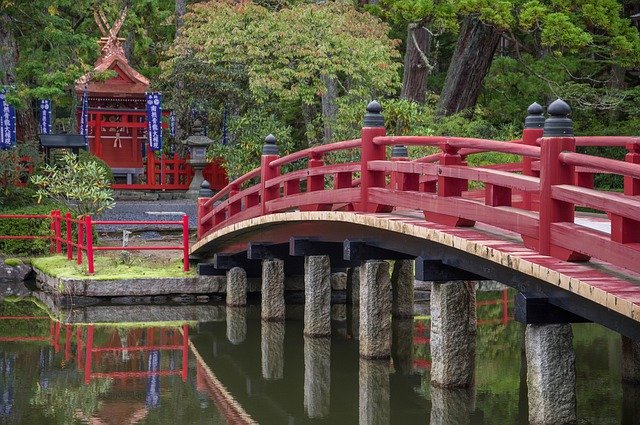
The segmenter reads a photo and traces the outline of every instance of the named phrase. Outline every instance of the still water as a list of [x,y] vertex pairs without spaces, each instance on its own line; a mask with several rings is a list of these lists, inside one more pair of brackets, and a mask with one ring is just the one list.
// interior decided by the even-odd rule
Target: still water
[[[527,424],[526,371],[522,349],[523,326],[512,320],[511,291],[478,292],[478,344],[475,388],[468,390],[444,390],[430,386],[429,319],[428,304],[418,305],[419,317],[394,323],[393,359],[388,363],[358,360],[358,311],[340,304],[332,307],[332,338],[309,339],[303,337],[303,306],[288,306],[286,323],[260,323],[258,307],[227,309],[220,305],[198,306],[213,310],[207,322],[69,324],[51,319],[48,311],[30,299],[5,300],[0,306],[0,423],[25,424],[212,424],[236,423],[251,420],[266,424],[292,424],[313,423],[340,424],[359,423]],[[640,390],[620,384],[621,337],[597,324],[573,325],[576,360],[578,413],[580,424],[640,423]]]

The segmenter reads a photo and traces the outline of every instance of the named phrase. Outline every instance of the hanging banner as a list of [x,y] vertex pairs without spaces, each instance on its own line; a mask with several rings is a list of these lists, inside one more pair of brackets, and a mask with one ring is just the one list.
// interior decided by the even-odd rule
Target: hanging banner
[[146,92],[147,108],[148,136],[149,146],[152,151],[158,151],[162,150],[162,109],[161,105],[162,99],[162,95],[157,92]]
[[88,87],[85,83],[84,93],[83,93],[81,109],[80,126],[80,134],[84,136],[85,145],[88,146],[88,94]]
[[6,101],[5,93],[4,91],[0,93],[0,149],[9,149],[15,145],[16,135],[16,115],[15,108]]
[[50,134],[52,129],[52,122],[51,99],[43,99],[40,103],[40,134]]
[[176,126],[176,119],[175,114],[172,110],[169,117],[170,136],[173,138],[175,138]]

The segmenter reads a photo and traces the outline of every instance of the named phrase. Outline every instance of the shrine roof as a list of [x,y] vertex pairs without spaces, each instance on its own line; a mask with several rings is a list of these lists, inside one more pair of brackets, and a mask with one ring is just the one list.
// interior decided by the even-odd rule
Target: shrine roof
[[80,94],[84,91],[84,86],[88,81],[88,87],[89,95],[98,95],[112,97],[142,97],[148,89],[150,83],[148,79],[131,67],[124,56],[117,54],[112,54],[105,57],[101,57],[96,63],[93,71],[103,71],[112,70],[116,72],[117,76],[105,81],[90,81],[90,74],[86,74],[76,82],[76,92]]

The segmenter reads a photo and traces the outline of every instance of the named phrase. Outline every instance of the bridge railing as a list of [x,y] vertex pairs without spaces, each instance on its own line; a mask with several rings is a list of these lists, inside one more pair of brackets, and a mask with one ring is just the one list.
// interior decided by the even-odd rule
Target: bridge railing
[[[530,106],[522,139],[509,142],[482,139],[438,136],[386,136],[380,105],[373,101],[368,107],[361,138],[311,148],[282,157],[279,156],[275,138],[269,135],[265,141],[260,167],[235,180],[213,197],[199,199],[198,238],[202,238],[221,228],[243,220],[283,211],[313,211],[336,210],[379,213],[402,209],[422,212],[427,221],[449,226],[472,226],[479,222],[521,235],[525,245],[543,254],[566,260],[583,261],[592,257],[639,272],[640,257],[640,139],[632,137],[574,137],[569,106],[559,99],[548,107],[549,118],[544,119],[540,105]],[[611,235],[574,224],[575,206],[591,208],[608,213],[611,218]],[[481,152],[499,152],[522,156],[521,164],[469,167],[464,157]],[[625,146],[628,152],[624,161],[575,153],[576,146]],[[621,174],[625,181],[624,194],[593,190],[594,173]],[[360,161],[326,164],[325,158],[328,153],[359,149]],[[415,160],[408,159],[406,146],[432,146],[441,151]],[[307,168],[282,173],[283,166],[307,159]],[[469,193],[469,181],[476,181],[481,189]]]

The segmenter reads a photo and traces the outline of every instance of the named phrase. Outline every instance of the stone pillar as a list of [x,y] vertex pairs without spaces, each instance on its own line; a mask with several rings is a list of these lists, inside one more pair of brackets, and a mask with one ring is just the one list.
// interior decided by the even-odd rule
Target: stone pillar
[[475,409],[475,392],[474,388],[443,388],[432,385],[430,390],[431,396],[431,404],[430,425],[459,425],[470,424],[471,414]]
[[284,321],[285,317],[284,286],[284,261],[279,259],[268,259],[262,261],[262,282],[261,305],[261,314],[262,320],[271,321]]
[[360,299],[360,267],[350,267],[347,272],[347,284],[346,295],[348,304],[359,305]]
[[634,384],[640,384],[640,343],[622,335],[622,380],[627,383]]
[[577,422],[576,407],[575,378],[575,358],[572,342],[572,332],[570,324],[555,324],[551,325],[527,325],[525,335],[525,341],[527,361],[527,377],[529,413],[529,422],[536,425],[549,424],[568,424]]
[[476,345],[476,310],[475,281],[453,281],[441,283],[433,282],[430,305],[432,322],[431,327],[431,351],[432,361],[431,380],[434,385],[448,388],[457,387],[470,387],[474,381]]
[[330,338],[314,338],[304,337],[304,405],[306,414],[310,418],[323,418],[329,414],[330,406],[330,390],[331,386],[330,375]]
[[413,318],[414,291],[414,280],[415,282],[414,264],[414,260],[395,260],[391,279],[392,291],[392,315],[395,317],[402,317]]
[[374,360],[367,360],[361,358],[359,364],[359,424],[364,425],[386,425],[390,424],[391,417],[390,410],[390,382],[389,375],[390,369],[388,361]]
[[285,326],[284,322],[279,321],[273,322],[263,320],[261,328],[261,359],[262,375],[264,379],[271,380],[278,380],[283,378],[284,364],[284,346]]
[[246,305],[247,291],[247,275],[245,270],[239,267],[233,267],[226,274],[227,279],[226,294],[226,304],[229,306],[242,306]]
[[395,372],[401,375],[410,375],[413,371],[413,336],[414,322],[412,318],[396,318],[394,317],[392,321],[392,342],[391,353]]
[[228,306],[226,309],[226,332],[227,338],[234,346],[244,342],[247,332],[246,311],[246,307],[238,307]]
[[323,255],[319,256],[305,256],[305,274],[304,278],[305,284],[304,327],[304,335],[308,337],[323,337],[330,336],[331,332],[331,320],[330,316],[331,300],[331,294],[330,261],[328,256]]
[[346,304],[333,304],[335,305],[331,305],[330,313],[332,322],[333,321],[337,321],[342,322],[346,321],[347,317],[347,308]]
[[359,340],[360,315],[360,309],[359,305],[352,305],[347,307],[347,333],[352,339]]
[[360,275],[360,308],[359,347],[360,357],[367,359],[385,359],[390,357],[391,347],[391,285],[389,275],[389,264],[385,261],[367,261],[362,264]]

